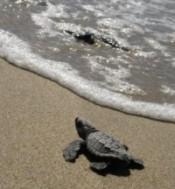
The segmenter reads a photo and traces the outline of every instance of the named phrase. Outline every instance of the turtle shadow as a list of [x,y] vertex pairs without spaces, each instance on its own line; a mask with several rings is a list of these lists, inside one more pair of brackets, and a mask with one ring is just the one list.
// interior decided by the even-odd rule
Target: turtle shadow
[[110,166],[106,169],[102,171],[98,171],[91,169],[91,170],[99,175],[103,176],[112,175],[120,177],[127,177],[131,175],[131,171],[129,169],[125,168],[121,168],[117,166],[113,166],[115,165],[111,166]]
[[[111,164],[105,169],[101,171],[94,170],[92,167],[91,170],[99,175],[104,176],[106,176],[110,174],[111,175],[122,177],[127,177],[131,175],[131,170],[140,170],[144,169],[144,166],[142,165],[137,164],[133,163],[129,164],[131,165],[126,165],[126,163],[122,161],[114,161],[116,162],[111,162]],[[95,157],[86,151],[85,151],[82,153],[90,163],[93,162],[100,162],[102,161],[100,158],[100,160],[96,157]]]

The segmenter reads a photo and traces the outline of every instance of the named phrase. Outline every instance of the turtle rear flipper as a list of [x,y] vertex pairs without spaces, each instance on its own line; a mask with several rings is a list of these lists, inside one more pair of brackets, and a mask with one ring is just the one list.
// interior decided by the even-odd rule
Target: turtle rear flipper
[[85,144],[86,143],[82,140],[76,140],[74,141],[67,146],[63,151],[63,156],[65,160],[70,162],[74,162],[80,153],[82,149]]

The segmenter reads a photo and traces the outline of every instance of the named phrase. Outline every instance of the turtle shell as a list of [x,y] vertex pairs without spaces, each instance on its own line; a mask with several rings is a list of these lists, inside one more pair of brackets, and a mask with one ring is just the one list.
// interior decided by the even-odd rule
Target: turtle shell
[[130,157],[128,154],[128,153],[122,144],[117,140],[116,140],[112,137],[102,132],[98,131],[96,132],[94,132],[89,135],[86,140],[87,149],[94,155],[98,157],[104,158],[121,159],[119,160],[129,161]]

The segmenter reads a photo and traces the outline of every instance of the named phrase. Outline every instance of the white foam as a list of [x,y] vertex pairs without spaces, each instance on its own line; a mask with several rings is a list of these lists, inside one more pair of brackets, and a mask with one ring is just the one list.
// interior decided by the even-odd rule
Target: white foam
[[55,18],[69,18],[70,16],[66,10],[68,7],[66,5],[62,4],[54,5],[49,2],[47,2],[47,11],[44,11],[42,14],[42,16],[46,17]]
[[147,103],[139,101],[134,101],[130,98],[118,93],[110,91],[104,88],[99,86],[95,83],[93,81],[89,81],[84,79],[79,75],[78,71],[73,69],[70,65],[64,62],[58,62],[45,59],[37,55],[32,52],[29,45],[14,35],[4,30],[0,30],[0,56],[5,58],[11,63],[23,68],[30,70],[50,79],[55,81],[60,84],[70,89],[76,93],[96,103],[106,106],[124,111],[130,113],[149,117],[159,119],[171,121],[175,121],[175,104],[171,105],[169,104],[165,104]]
[[94,13],[95,16],[98,17],[103,17],[105,15],[104,12],[105,11],[100,10],[98,6],[86,5],[82,5],[82,8],[87,11]]
[[165,94],[167,94],[171,96],[175,96],[175,89],[172,88],[166,85],[162,85],[160,91],[164,93]]
[[16,5],[17,4],[28,3],[33,3],[33,0],[15,0]]
[[[99,84],[104,87],[113,91],[119,92],[130,95],[145,95],[145,92],[137,86],[129,83],[123,79],[129,78],[130,74],[131,74],[129,70],[130,69],[125,68],[122,66],[118,64],[118,69],[113,69],[107,66],[106,64],[104,65],[101,64],[101,61],[103,61],[107,62],[107,58],[100,56],[89,56],[87,57],[83,57],[86,59],[87,63],[90,67],[91,71],[94,75],[98,74],[102,76],[103,77],[105,81],[98,81],[98,85]],[[115,61],[116,63],[116,60]]]
[[68,30],[70,30],[70,28],[74,29],[76,29],[75,33],[76,32],[81,30],[79,25],[74,24],[74,23],[59,22],[55,22],[51,19],[54,18],[58,18],[62,19],[63,18],[68,18],[72,16],[67,12],[66,11],[66,6],[62,4],[59,4],[55,6],[48,2],[46,11],[44,11],[40,13],[32,13],[31,16],[32,21],[38,26],[40,27],[39,31],[38,32],[39,36],[44,38],[45,36],[46,35],[50,37],[53,37],[58,35],[62,35],[63,31],[67,29]]
[[34,4],[35,1],[33,0],[15,0],[15,2],[14,3],[18,5],[23,5],[24,4],[27,8],[31,6],[33,4]]
[[162,45],[157,41],[154,39],[148,38],[144,38],[147,43],[152,47],[157,50],[161,50],[159,51],[164,52],[166,49],[166,47]]

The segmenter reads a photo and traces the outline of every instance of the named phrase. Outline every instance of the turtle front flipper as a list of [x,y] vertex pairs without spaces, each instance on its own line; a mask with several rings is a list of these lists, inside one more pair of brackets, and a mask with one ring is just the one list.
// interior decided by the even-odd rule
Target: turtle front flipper
[[109,163],[107,162],[91,162],[90,164],[90,168],[96,171],[100,171],[104,170],[108,167]]
[[74,162],[80,153],[85,144],[86,143],[82,140],[76,140],[72,142],[63,150],[63,156],[65,160],[70,162]]

